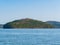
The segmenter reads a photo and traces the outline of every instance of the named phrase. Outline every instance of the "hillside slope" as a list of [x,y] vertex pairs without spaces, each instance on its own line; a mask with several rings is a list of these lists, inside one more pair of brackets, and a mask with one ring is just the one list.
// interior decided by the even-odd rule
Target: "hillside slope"
[[3,28],[53,28],[53,26],[44,22],[32,19],[26,18],[24,19],[16,20],[8,23],[3,26]]
[[54,28],[60,28],[60,22],[56,21],[47,21],[46,23],[50,24],[54,26],[56,27]]

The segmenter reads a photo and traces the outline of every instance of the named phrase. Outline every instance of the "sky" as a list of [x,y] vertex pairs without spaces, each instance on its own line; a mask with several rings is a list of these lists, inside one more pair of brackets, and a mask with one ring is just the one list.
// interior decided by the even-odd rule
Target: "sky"
[[38,20],[43,21],[60,21],[60,0],[0,0],[0,24],[4,24],[11,21],[20,19],[25,18],[29,18]]

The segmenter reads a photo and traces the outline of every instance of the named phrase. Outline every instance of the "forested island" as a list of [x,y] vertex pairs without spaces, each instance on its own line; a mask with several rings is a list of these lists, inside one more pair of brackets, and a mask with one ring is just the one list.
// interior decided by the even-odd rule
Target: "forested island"
[[21,19],[12,21],[5,24],[0,24],[0,28],[7,28],[5,29],[12,28],[60,28],[60,22],[54,21],[47,21],[45,22],[38,20],[27,18],[23,19]]
[[17,20],[10,22],[6,23],[3,27],[4,28],[53,28],[54,26],[45,22],[33,19],[27,18],[23,19]]

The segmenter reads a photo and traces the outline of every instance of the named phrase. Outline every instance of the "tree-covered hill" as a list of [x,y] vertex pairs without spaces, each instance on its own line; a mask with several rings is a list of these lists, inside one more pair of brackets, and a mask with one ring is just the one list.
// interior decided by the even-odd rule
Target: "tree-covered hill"
[[56,21],[47,21],[46,23],[50,24],[54,26],[56,27],[54,28],[60,28],[60,22]]
[[51,25],[46,23],[47,22],[44,22],[32,19],[26,18],[24,19],[16,20],[5,24],[3,27],[4,28],[52,28],[55,27]]

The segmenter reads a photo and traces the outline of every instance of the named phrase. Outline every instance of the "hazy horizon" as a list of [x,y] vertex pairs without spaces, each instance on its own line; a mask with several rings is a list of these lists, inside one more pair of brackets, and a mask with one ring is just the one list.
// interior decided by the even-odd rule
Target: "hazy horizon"
[[11,21],[24,18],[29,18],[43,21],[59,21],[60,23],[60,0],[0,0],[0,24],[4,24]]

